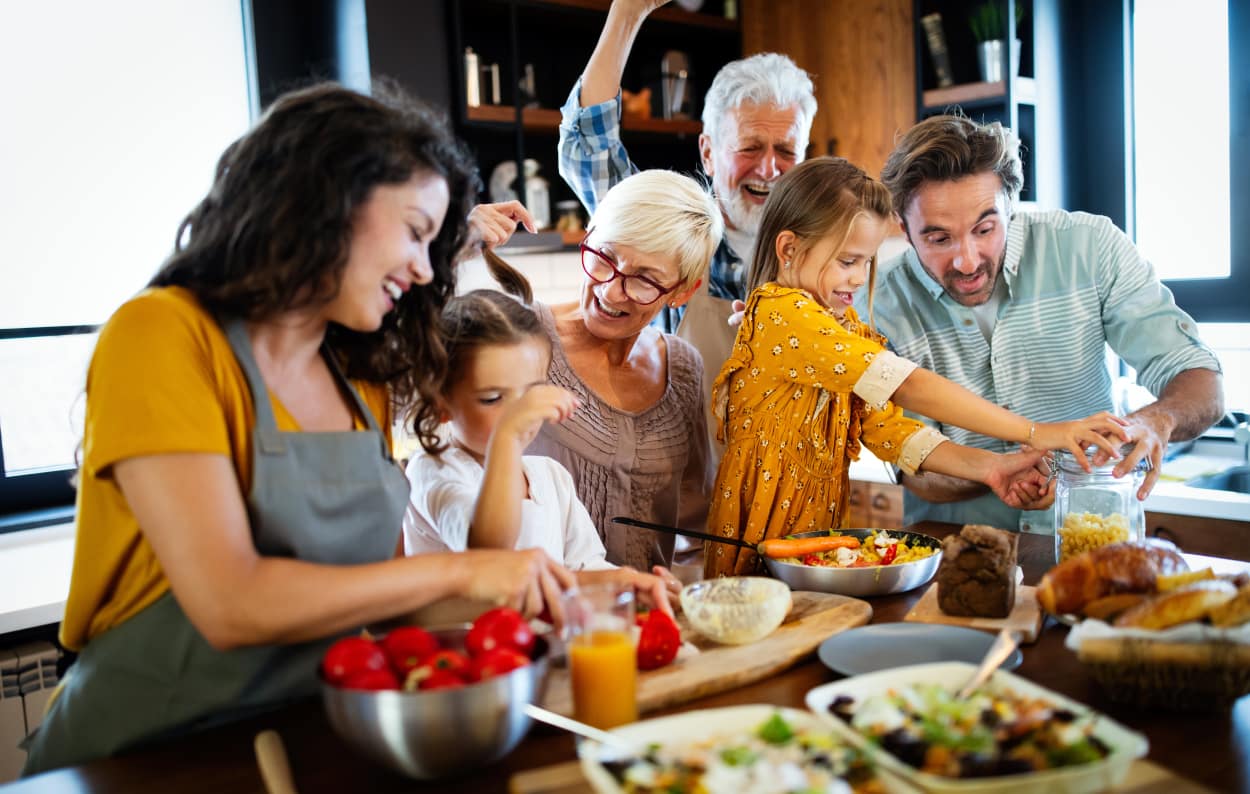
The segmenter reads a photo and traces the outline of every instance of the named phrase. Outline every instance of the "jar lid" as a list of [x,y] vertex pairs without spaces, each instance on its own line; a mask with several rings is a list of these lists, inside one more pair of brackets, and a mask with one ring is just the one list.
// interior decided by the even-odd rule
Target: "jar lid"
[[[1052,470],[1054,474],[1062,471],[1080,474],[1087,474],[1071,452],[1065,449],[1053,451],[1053,459]],[[1092,466],[1093,473],[1109,473],[1134,447],[1134,443],[1124,443],[1119,450],[1120,458],[1107,460],[1102,466]],[[1149,456],[1144,456],[1128,474],[1143,474],[1150,471],[1153,467]],[[1087,458],[1092,461],[1094,456],[1101,448],[1091,445],[1084,450]]]

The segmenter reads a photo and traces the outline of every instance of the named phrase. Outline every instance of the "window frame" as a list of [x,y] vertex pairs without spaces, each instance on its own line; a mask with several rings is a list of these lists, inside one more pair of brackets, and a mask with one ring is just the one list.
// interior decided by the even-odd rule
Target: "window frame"
[[[1163,282],[1172,292],[1177,303],[1199,323],[1227,323],[1250,322],[1250,302],[1244,297],[1250,293],[1250,185],[1243,180],[1232,179],[1232,175],[1250,173],[1250,43],[1250,6],[1229,0],[1228,17],[1229,52],[1229,84],[1230,210],[1229,218],[1230,246],[1230,272],[1227,278],[1189,279],[1170,279]],[[1135,202],[1135,189],[1130,195],[1130,201]],[[1128,124],[1135,123],[1130,112]],[[1130,66],[1127,76],[1131,80],[1132,70]],[[1135,168],[1135,160],[1129,164]]]
[[[8,474],[4,460],[2,427],[0,430],[0,534],[66,522],[73,520],[76,491],[73,483],[77,465],[12,475]],[[260,114],[260,80],[257,56],[254,0],[239,0],[249,112],[253,124]],[[0,341],[97,333],[101,325],[63,325],[16,328],[0,328]]]

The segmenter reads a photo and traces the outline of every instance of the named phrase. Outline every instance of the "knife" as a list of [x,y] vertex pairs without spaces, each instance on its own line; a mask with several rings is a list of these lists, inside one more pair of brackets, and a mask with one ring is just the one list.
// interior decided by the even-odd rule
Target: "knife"
[[672,527],[626,517],[618,516],[611,519],[612,522],[629,526],[699,539],[706,541],[722,543],[756,551],[757,545],[737,538],[718,536],[699,531]]

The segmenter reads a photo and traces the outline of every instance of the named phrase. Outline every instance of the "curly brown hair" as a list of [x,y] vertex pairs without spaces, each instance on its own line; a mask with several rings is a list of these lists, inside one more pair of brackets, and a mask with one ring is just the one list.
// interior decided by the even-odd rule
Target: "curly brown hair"
[[325,341],[349,377],[387,384],[396,409],[409,414],[417,400],[435,397],[448,363],[438,324],[441,310],[455,289],[455,258],[467,239],[467,217],[481,185],[477,170],[465,147],[453,137],[445,119],[392,84],[376,86],[372,98],[330,82],[284,94],[272,104],[256,126],[226,149],[219,160],[211,190],[179,225],[174,251],[149,286],[183,286],[214,314],[257,320],[330,301],[337,291],[348,259],[354,216],[377,186],[402,184],[419,172],[430,171],[446,179],[450,197],[446,219],[430,247],[433,282],[405,293],[377,331],[362,333],[331,323]]

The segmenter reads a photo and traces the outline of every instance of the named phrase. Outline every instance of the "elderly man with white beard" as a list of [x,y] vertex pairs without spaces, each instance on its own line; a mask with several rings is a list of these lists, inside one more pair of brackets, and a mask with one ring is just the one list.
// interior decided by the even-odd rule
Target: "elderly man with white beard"
[[[703,103],[703,131],[698,140],[701,161],[725,220],[725,237],[711,260],[709,277],[685,307],[666,306],[653,323],[690,341],[703,356],[705,391],[710,406],[711,384],[731,350],[736,329],[728,324],[733,302],[745,299],[746,263],[750,261],[764,203],[776,179],[804,158],[816,105],[811,78],[784,54],[764,53],[726,64],[715,77]],[[559,149],[560,174],[591,212],[610,187],[638,170],[630,160],[620,138],[621,78],[633,42],[646,17],[668,0],[614,0],[598,43],[562,110]]]

